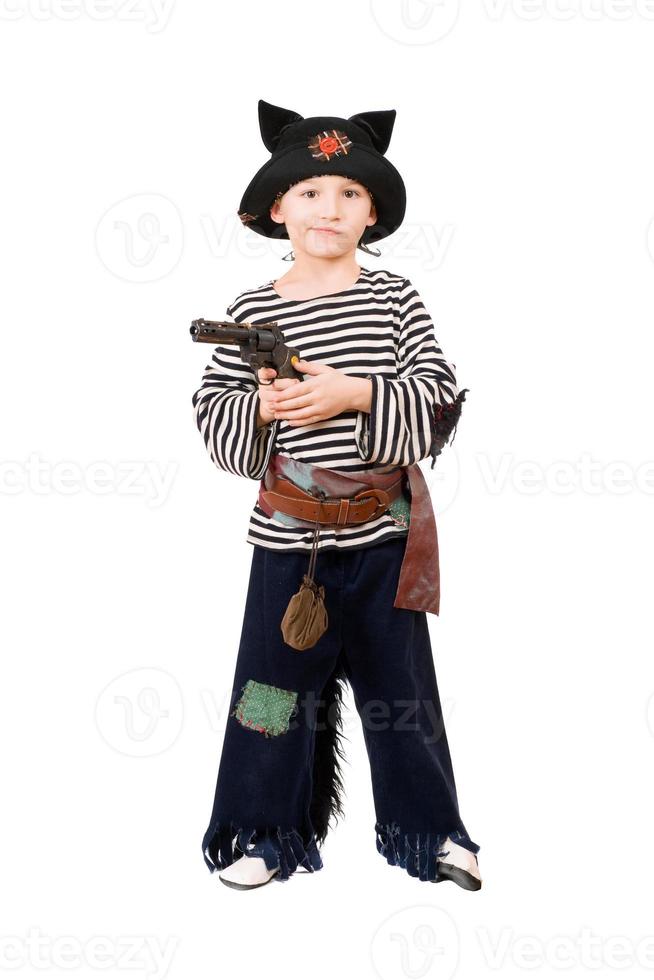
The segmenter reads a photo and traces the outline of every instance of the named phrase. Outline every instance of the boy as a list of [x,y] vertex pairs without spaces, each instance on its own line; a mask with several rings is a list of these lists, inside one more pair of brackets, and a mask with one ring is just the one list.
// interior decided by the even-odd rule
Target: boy
[[[193,399],[197,423],[214,464],[231,473],[261,481],[247,536],[254,550],[231,702],[210,822],[203,840],[204,861],[226,886],[244,890],[288,879],[300,865],[310,873],[323,867],[317,844],[324,841],[330,816],[342,813],[339,730],[342,683],[349,681],[363,725],[372,776],[377,851],[421,881],[451,880],[471,891],[481,887],[476,845],[462,824],[433,664],[426,612],[438,613],[440,593],[436,529],[428,490],[417,460],[436,456],[456,425],[465,391],[458,392],[454,371],[437,344],[431,320],[410,280],[384,270],[371,271],[356,264],[355,249],[393,233],[405,217],[405,189],[401,176],[384,155],[394,125],[395,111],[366,112],[352,117],[303,117],[259,100],[259,121],[263,140],[272,155],[251,181],[238,208],[242,221],[261,235],[291,239],[296,263],[286,276],[241,293],[226,310],[238,322],[278,321],[288,344],[300,349],[303,380],[275,379],[273,370],[261,370],[257,379],[235,350],[218,346]],[[299,582],[313,589],[314,612],[324,603],[324,621],[308,644],[297,644],[280,625]],[[312,581],[318,553],[318,584]]]

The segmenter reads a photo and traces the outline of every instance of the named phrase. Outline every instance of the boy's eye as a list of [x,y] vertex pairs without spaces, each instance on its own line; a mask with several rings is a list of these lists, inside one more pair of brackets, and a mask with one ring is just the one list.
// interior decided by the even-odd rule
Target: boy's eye
[[[359,192],[352,188],[346,188],[343,193],[350,194],[354,194],[358,197],[360,196]],[[312,189],[309,189],[301,193],[301,197],[307,194],[315,194],[318,192]]]

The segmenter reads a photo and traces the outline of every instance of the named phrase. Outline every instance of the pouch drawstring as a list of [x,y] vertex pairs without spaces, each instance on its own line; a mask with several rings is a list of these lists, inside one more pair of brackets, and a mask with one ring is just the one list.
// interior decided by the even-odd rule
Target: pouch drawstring
[[[308,571],[307,574],[309,579],[313,581],[314,577],[320,533],[320,526],[318,518],[315,525]],[[327,498],[326,492],[321,489],[313,486],[310,490],[323,501]]]

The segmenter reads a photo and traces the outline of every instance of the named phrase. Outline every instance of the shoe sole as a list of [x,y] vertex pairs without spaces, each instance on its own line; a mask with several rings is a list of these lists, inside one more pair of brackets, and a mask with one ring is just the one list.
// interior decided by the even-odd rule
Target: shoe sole
[[230,881],[219,875],[219,880],[226,886],[239,890],[249,890],[267,885],[278,875],[279,868],[277,868],[267,881],[251,884],[241,883]]
[[459,886],[467,890],[480,890],[482,881],[460,867],[442,862],[437,862],[437,876],[435,880],[437,882],[448,880],[454,881]]

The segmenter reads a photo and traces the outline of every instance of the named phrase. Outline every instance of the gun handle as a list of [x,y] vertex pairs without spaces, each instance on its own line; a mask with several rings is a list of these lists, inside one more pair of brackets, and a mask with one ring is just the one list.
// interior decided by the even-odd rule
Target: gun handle
[[297,379],[301,381],[305,379],[305,375],[295,367],[295,362],[300,361],[299,353],[296,349],[290,348],[285,348],[285,357],[276,361],[272,359],[268,366],[272,367],[276,370],[278,378],[284,378]]

